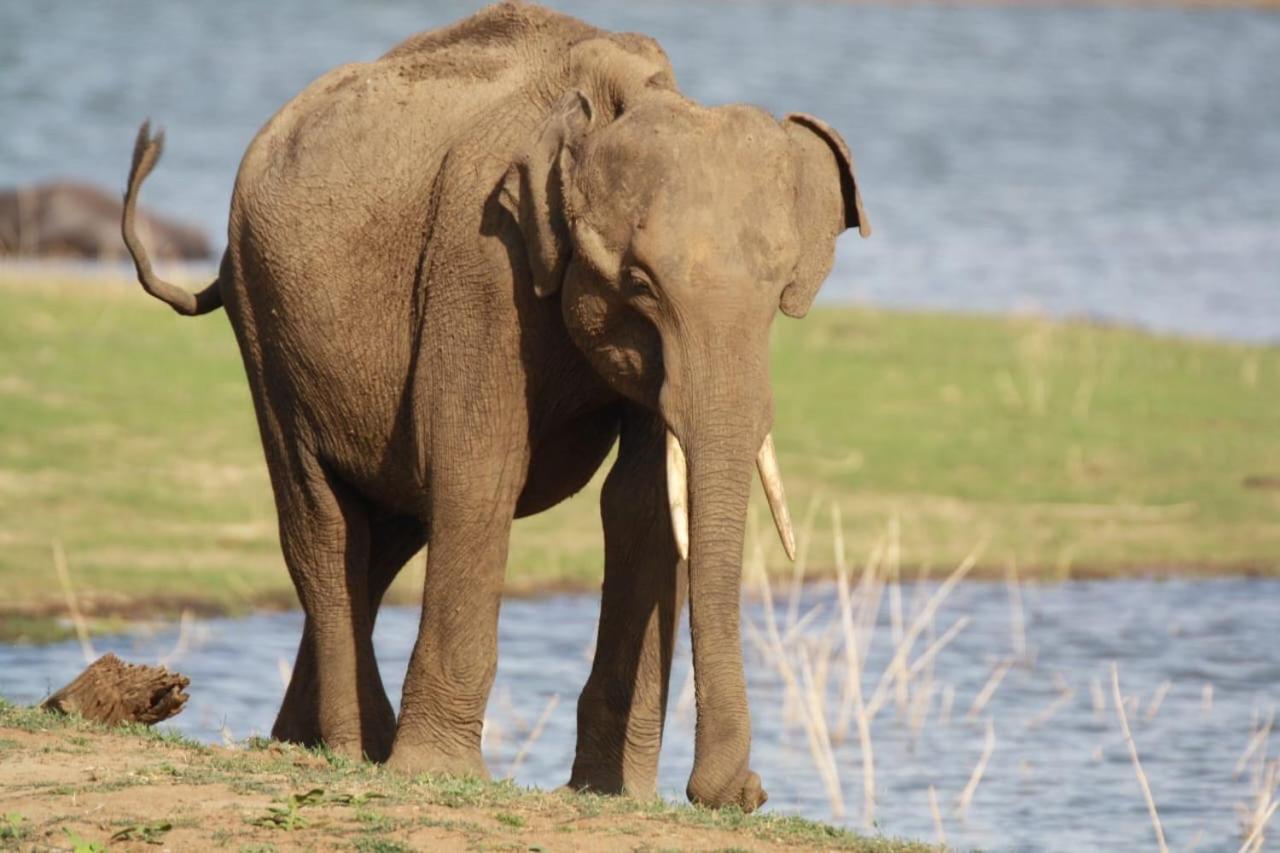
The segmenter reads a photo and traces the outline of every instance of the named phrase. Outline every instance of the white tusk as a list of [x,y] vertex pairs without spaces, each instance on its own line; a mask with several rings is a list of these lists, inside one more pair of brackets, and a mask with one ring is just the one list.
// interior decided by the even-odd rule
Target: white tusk
[[776,527],[788,558],[794,562],[796,555],[796,543],[778,465],[772,434],[768,433],[765,438],[757,455],[757,467]]
[[672,530],[680,559],[687,560],[689,547],[688,480],[687,461],[683,450],[676,436],[668,429],[666,436],[666,466],[667,488]]

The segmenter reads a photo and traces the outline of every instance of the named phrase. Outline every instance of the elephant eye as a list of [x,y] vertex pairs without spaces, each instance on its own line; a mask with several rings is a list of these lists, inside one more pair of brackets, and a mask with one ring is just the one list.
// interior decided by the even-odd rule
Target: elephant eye
[[626,279],[629,295],[636,298],[657,300],[657,290],[651,278],[642,269],[632,268],[627,271]]

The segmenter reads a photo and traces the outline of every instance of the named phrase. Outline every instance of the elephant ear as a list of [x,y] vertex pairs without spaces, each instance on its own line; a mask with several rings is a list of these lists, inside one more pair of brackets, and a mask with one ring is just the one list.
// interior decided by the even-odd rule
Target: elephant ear
[[857,227],[862,237],[869,237],[871,232],[857,185],[852,156],[846,143],[836,131],[823,121],[807,114],[793,113],[786,117],[784,127],[791,141],[791,156],[795,166],[797,223],[801,242],[800,253],[793,279],[783,291],[780,302],[783,313],[798,318],[805,316],[834,262],[835,238],[847,228]]
[[584,93],[576,89],[565,93],[555,104],[530,147],[521,153],[505,174],[499,193],[499,203],[514,219],[523,235],[535,292],[540,298],[558,293],[571,253],[571,243],[565,207],[565,178],[572,170],[573,148],[591,125],[593,114],[591,102]]

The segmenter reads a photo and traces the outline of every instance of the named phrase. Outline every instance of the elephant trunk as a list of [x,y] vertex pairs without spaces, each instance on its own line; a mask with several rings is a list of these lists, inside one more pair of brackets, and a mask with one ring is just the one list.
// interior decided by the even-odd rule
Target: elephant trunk
[[765,800],[758,778],[749,768],[750,724],[740,637],[740,595],[745,526],[749,494],[771,418],[771,405],[763,353],[757,370],[740,358],[700,359],[673,377],[670,363],[662,407],[671,431],[668,440],[668,490],[672,505],[673,531],[688,560],[690,614],[697,717],[694,767],[686,790],[691,801],[712,806],[736,804],[749,811]]

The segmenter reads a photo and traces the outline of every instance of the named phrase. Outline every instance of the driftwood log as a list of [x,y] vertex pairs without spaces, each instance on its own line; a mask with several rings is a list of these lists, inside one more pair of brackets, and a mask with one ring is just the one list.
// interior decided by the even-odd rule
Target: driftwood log
[[74,680],[51,695],[40,706],[43,710],[66,714],[76,713],[88,720],[110,725],[126,722],[135,722],[151,725],[176,715],[181,711],[189,697],[183,690],[189,685],[189,678],[161,667],[127,664],[111,653],[107,653],[92,664]]

